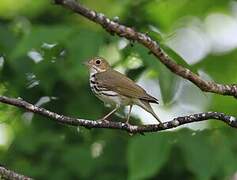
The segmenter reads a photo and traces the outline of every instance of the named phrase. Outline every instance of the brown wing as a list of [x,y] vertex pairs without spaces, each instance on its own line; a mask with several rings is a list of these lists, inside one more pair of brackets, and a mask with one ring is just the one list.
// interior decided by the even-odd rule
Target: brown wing
[[124,96],[145,100],[146,100],[149,102],[158,103],[158,100],[150,95],[146,93],[146,92],[143,88],[136,84],[130,79],[124,75],[112,69],[103,72],[95,74],[96,82],[98,82],[98,86],[101,87],[103,87],[118,93]]

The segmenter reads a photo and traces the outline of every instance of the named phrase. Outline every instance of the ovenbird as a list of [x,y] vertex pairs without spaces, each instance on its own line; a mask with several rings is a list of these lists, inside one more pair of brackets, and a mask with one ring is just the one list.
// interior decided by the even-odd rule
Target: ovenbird
[[150,95],[141,87],[124,75],[119,72],[112,69],[109,64],[106,60],[100,57],[94,57],[84,64],[89,68],[90,78],[90,85],[91,89],[96,96],[105,103],[111,104],[115,108],[101,119],[105,120],[122,106],[129,106],[129,111],[127,117],[126,123],[129,123],[130,114],[132,109],[133,105],[137,105],[153,115],[158,121],[162,126],[162,123],[158,117],[154,112],[150,104],[151,103],[157,103],[158,105],[158,100]]

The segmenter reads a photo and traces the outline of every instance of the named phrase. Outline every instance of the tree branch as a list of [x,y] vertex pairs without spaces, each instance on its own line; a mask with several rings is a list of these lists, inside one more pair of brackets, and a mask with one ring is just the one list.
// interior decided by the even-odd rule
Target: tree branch
[[54,0],[54,2],[72,10],[73,11],[96,23],[101,25],[106,31],[112,34],[117,34],[118,36],[127,38],[129,40],[138,42],[144,46],[155,56],[172,72],[192,82],[203,91],[208,92],[224,95],[235,96],[233,97],[237,98],[237,84],[228,85],[220,84],[203,80],[201,77],[194,73],[190,70],[178,64],[172,60],[172,58],[167,55],[161,48],[156,41],[152,40],[151,37],[146,34],[137,31],[130,27],[125,26],[108,18],[102,13],[98,13],[83,6],[79,3],[74,0]]
[[91,129],[92,128],[97,128],[118,129],[123,130],[133,134],[138,133],[152,132],[156,132],[177,127],[185,124],[213,119],[225,122],[227,124],[232,127],[237,128],[237,118],[233,116],[227,115],[223,113],[217,112],[207,112],[195,114],[174,118],[173,120],[163,123],[164,127],[158,124],[146,125],[129,125],[125,123],[99,120],[96,121],[70,117],[58,114],[50,111],[41,107],[36,106],[21,99],[10,98],[5,96],[0,96],[0,102],[18,107],[31,112],[38,114],[56,121],[57,122],[62,124],[79,127],[80,126]]
[[2,166],[0,166],[0,179],[13,180],[34,180],[31,178],[17,173]]

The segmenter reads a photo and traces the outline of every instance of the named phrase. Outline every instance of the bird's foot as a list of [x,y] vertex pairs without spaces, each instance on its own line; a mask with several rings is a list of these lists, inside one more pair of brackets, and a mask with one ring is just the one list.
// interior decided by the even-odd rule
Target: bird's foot
[[98,121],[100,121],[105,123],[109,123],[109,120],[105,119],[106,118],[102,118],[97,120]]
[[130,121],[126,121],[124,124],[128,125],[126,126],[130,126],[132,125],[128,122]]
[[132,124],[129,123],[129,120],[127,120],[123,123],[127,126],[131,126]]
[[164,124],[161,122],[159,124],[160,127],[165,128]]

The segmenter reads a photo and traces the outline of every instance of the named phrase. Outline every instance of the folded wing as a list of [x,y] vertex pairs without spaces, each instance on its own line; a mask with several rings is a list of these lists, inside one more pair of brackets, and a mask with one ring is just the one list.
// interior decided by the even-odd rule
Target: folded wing
[[152,96],[147,93],[144,89],[135,83],[130,79],[124,75],[112,69],[103,72],[95,74],[96,82],[98,83],[98,87],[107,88],[105,89],[111,90],[120,94],[127,97],[144,100],[153,103],[157,103],[158,105],[158,100]]

